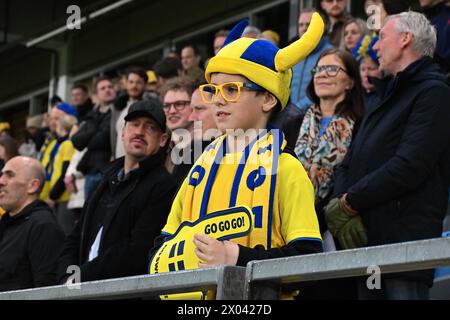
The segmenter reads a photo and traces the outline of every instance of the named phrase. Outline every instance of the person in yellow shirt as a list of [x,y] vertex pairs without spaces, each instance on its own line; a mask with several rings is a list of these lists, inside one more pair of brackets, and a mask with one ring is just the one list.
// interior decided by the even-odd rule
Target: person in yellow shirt
[[46,202],[49,206],[54,208],[57,216],[58,221],[66,234],[70,233],[74,223],[74,219],[73,215],[67,208],[67,203],[70,198],[70,193],[66,188],[64,182],[65,173],[75,152],[73,145],[69,137],[72,130],[76,127],[77,121],[76,117],[77,113],[74,107],[65,103],[60,103],[57,108],[64,113],[58,117],[56,124],[56,132],[57,138],[50,144],[51,148],[44,157],[46,161],[45,169],[46,177],[44,187],[40,195],[40,199]]
[[[45,169],[47,168],[51,159],[51,155],[57,141],[57,137],[56,130],[58,121],[61,116],[65,114],[64,109],[65,104],[60,102],[57,106],[53,107],[49,114],[48,119],[49,132],[47,134],[44,142],[38,154],[38,159],[42,164]],[[48,197],[49,189],[49,183],[47,182],[44,186],[40,196],[40,200],[44,200]]]
[[323,22],[319,15],[315,14],[308,30],[303,37],[284,49],[279,49],[267,40],[239,38],[248,21],[242,21],[232,30],[218,54],[209,61],[205,74],[208,83],[199,87],[203,102],[210,105],[218,127],[224,134],[209,145],[194,165],[184,181],[174,200],[168,219],[151,257],[150,273],[184,270],[219,265],[232,265],[245,266],[249,261],[320,252],[322,248],[321,236],[314,206],[314,192],[313,187],[302,165],[286,144],[282,131],[270,125],[270,119],[287,105],[292,74],[291,67],[310,53],[320,41],[324,27]]

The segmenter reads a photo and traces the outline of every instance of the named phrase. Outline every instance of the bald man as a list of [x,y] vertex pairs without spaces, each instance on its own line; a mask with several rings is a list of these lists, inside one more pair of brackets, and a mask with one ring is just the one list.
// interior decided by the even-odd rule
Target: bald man
[[0,178],[0,205],[6,212],[0,220],[0,291],[7,291],[53,285],[56,284],[56,266],[58,257],[61,251],[64,240],[64,235],[57,223],[53,213],[46,203],[42,202],[38,198],[43,186],[45,177],[44,169],[41,163],[34,159],[26,157],[14,157],[6,163],[2,170]]

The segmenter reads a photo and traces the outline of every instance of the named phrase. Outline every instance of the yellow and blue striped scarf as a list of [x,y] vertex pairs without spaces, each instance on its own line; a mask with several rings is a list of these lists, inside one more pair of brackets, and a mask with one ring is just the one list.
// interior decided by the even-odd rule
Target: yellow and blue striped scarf
[[[192,244],[194,233],[204,233],[219,240],[232,239],[236,243],[249,247],[263,244],[267,249],[271,248],[272,230],[272,215],[279,157],[286,145],[283,133],[279,129],[263,130],[251,143],[246,146],[240,159],[233,158],[231,162],[224,160],[228,144],[226,135],[220,137],[206,148],[202,156],[198,159],[188,175],[188,185],[185,195],[182,213],[182,223],[174,234],[166,239],[166,241],[151,259],[150,270],[151,274],[170,271],[194,269],[198,268],[198,258],[195,254],[195,246],[185,244]],[[234,172],[231,195],[220,197],[221,203],[210,203],[211,192],[223,192],[225,181],[215,178],[221,165],[228,166],[229,172]],[[229,225],[233,227],[233,216],[240,217],[245,221],[245,212],[250,212],[254,214],[247,213],[251,228],[245,223],[222,231],[218,230],[207,232],[206,226],[221,226],[230,221]],[[205,299],[205,293],[199,292],[161,296],[162,299]],[[215,294],[210,293],[209,299]]]
[[[196,221],[204,217],[209,213],[237,206],[247,206],[253,214],[253,230],[249,235],[233,240],[235,242],[248,247],[253,247],[259,244],[264,245],[267,249],[271,249],[272,216],[279,156],[286,145],[283,133],[275,128],[270,130],[264,130],[250,143],[245,148],[240,159],[235,158],[230,162],[230,158],[224,159],[228,144],[226,135],[219,138],[207,147],[205,151],[192,168],[188,176],[188,184],[185,195],[181,221]],[[231,194],[220,197],[220,203],[210,203],[210,193],[221,193],[224,189],[223,184],[228,182],[215,178],[220,166],[229,166],[227,172],[234,172],[234,176],[230,176],[233,182]]]

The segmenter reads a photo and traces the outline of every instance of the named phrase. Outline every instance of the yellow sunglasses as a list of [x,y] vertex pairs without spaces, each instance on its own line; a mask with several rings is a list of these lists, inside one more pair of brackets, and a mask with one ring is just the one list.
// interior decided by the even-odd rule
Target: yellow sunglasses
[[267,90],[254,83],[248,82],[227,82],[219,85],[207,84],[199,86],[200,93],[203,103],[212,103],[217,96],[220,90],[220,92],[224,100],[228,102],[235,102],[239,100],[241,92],[241,88],[246,88],[244,89],[259,91],[263,92]]

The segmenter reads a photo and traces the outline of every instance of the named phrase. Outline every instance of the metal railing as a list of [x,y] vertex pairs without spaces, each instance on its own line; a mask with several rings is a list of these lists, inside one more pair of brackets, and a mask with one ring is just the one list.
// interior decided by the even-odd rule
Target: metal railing
[[156,296],[163,294],[210,290],[217,290],[216,298],[221,300],[274,299],[278,298],[282,287],[287,285],[301,282],[337,278],[361,276],[368,276],[368,267],[377,266],[382,274],[389,273],[428,269],[450,265],[450,237],[349,250],[250,262],[246,268],[241,267],[223,266],[218,267],[153,275],[130,277],[81,283],[79,289],[70,289],[65,286],[59,286],[13,291],[0,293],[0,300],[9,299],[117,299]]
[[32,300],[73,299],[126,299],[142,297],[156,297],[159,295],[210,290],[216,290],[216,298],[222,300],[242,299],[245,274],[245,268],[241,267],[219,266],[219,267],[169,273],[128,277],[90,282],[83,282],[79,284],[79,289],[63,285],[23,290],[12,291],[0,293],[0,300]]
[[276,299],[283,285],[301,282],[338,278],[362,276],[369,276],[367,267],[376,266],[380,268],[381,275],[388,273],[430,269],[450,265],[450,238],[433,239],[417,241],[347,250],[269,260],[253,261],[247,265],[244,299]]

